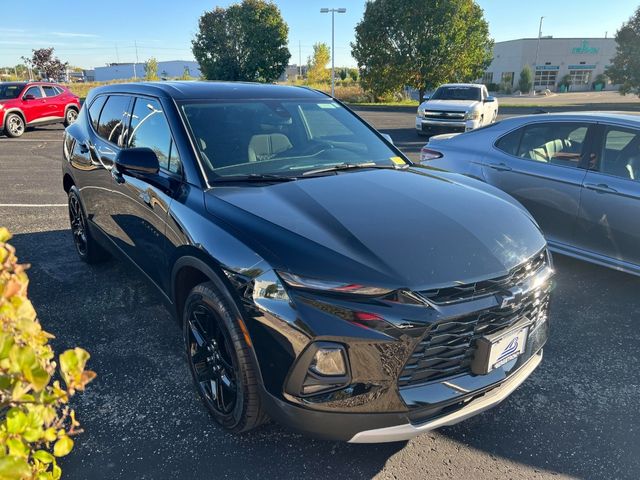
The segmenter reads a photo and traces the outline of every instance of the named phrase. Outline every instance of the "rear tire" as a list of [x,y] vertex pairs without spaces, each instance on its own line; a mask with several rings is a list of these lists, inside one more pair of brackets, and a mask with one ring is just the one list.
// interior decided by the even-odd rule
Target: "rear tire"
[[78,112],[75,108],[71,107],[69,108],[68,108],[65,114],[64,126],[67,127],[72,124],[76,121],[78,116]]
[[267,420],[267,416],[263,409],[258,386],[259,376],[251,354],[251,347],[247,342],[232,307],[226,297],[222,295],[212,282],[206,282],[193,288],[186,299],[183,311],[183,332],[188,362],[196,388],[200,397],[216,422],[228,431],[235,433],[245,432],[256,428]]
[[24,121],[22,117],[15,113],[9,113],[5,120],[4,130],[7,136],[13,138],[17,138],[22,136],[25,130],[26,126]]
[[81,260],[89,264],[99,263],[107,259],[109,255],[103,247],[96,242],[88,228],[86,217],[77,187],[72,186],[68,195],[68,203],[70,223],[76,249],[77,253]]

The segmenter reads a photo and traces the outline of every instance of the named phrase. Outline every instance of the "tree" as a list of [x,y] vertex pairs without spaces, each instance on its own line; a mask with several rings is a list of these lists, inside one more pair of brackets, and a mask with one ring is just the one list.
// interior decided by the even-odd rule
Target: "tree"
[[397,91],[406,86],[411,86],[419,90],[421,99],[425,90],[434,88],[440,84],[452,81],[470,81],[480,77],[491,61],[493,42],[489,37],[488,25],[484,18],[482,9],[472,0],[369,0],[366,4],[363,18],[355,29],[355,41],[351,44],[353,56],[358,64],[361,85],[376,96]]
[[531,68],[527,65],[525,65],[520,73],[520,75],[518,83],[518,87],[521,93],[527,93],[531,91],[533,85],[532,80],[532,73]]
[[150,81],[156,81],[159,79],[158,74],[158,62],[154,57],[150,57],[145,64],[145,80]]
[[358,69],[354,68],[349,68],[348,70],[348,74],[352,81],[356,82],[356,80],[357,82],[359,77],[359,73]]
[[343,68],[339,70],[338,73],[339,78],[343,81],[345,81],[348,75],[347,69],[345,68]]
[[312,84],[328,82],[330,79],[330,71],[325,67],[330,60],[330,47],[325,43],[317,43],[313,45],[313,54],[308,60],[308,67],[307,74],[308,82]]
[[199,30],[192,42],[192,50],[204,77],[210,80],[255,81],[270,82],[275,81],[285,70],[291,55],[287,47],[288,39],[288,26],[284,21],[277,6],[264,0],[244,0],[239,4],[233,4],[226,8],[217,7],[201,16],[199,22]]
[[640,6],[634,14],[617,32],[615,38],[617,44],[616,49],[616,54],[611,61],[611,64],[606,71],[612,82],[620,85],[619,91],[623,95],[630,93],[640,96]]
[[32,50],[32,58],[21,57],[31,68],[35,69],[42,78],[49,79],[57,79],[63,75],[68,65],[68,62],[63,63],[58,58],[53,55],[54,47],[35,50]]

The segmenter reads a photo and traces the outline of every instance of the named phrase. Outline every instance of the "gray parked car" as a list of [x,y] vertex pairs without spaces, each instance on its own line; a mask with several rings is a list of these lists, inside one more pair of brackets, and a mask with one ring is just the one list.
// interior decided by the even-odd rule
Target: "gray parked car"
[[510,118],[464,134],[451,134],[432,137],[421,152],[421,163],[475,177],[505,191],[521,202],[536,219],[544,233],[552,250],[640,276],[640,116],[620,113],[590,112],[584,113],[542,114]]

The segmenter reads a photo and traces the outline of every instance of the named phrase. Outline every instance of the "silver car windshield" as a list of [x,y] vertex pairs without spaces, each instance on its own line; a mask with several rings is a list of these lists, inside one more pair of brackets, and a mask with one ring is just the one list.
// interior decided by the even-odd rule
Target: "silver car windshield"
[[404,160],[359,119],[339,104],[331,100],[312,101],[300,100],[261,100],[235,101],[203,101],[184,103],[181,108],[210,180],[227,176],[250,175],[267,175],[300,176],[306,172],[339,165],[351,165],[396,166],[405,164]]

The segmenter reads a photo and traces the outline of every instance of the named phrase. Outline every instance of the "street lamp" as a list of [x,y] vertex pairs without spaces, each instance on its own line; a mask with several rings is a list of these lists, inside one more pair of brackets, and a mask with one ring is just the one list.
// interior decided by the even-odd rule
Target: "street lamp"
[[542,28],[544,16],[540,16],[539,30],[537,42],[535,60],[534,64],[533,81],[533,93],[535,97],[535,76],[537,69],[539,51],[540,45],[540,41],[542,33]]
[[321,8],[319,13],[331,13],[332,17],[332,32],[331,55],[331,96],[335,98],[335,84],[334,61],[335,52],[334,43],[334,13],[346,13],[346,8]]

